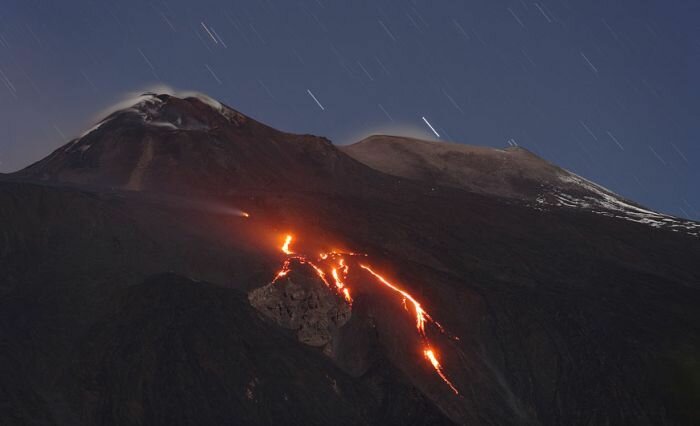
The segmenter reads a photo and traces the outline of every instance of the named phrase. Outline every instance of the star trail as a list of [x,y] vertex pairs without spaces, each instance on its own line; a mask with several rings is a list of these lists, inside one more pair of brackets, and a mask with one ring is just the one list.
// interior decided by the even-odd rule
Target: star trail
[[479,0],[460,2],[417,0],[344,1],[336,0],[192,1],[6,0],[0,9],[0,173],[22,169],[93,125],[103,110],[129,92],[145,90],[160,84],[205,93],[279,130],[327,136],[339,145],[353,142],[373,132],[400,128],[412,136],[503,148],[516,143],[557,164],[654,209],[684,217],[700,220],[700,166],[700,83],[700,28],[696,23],[700,10],[697,0],[636,0],[575,2],[568,0],[527,1]]

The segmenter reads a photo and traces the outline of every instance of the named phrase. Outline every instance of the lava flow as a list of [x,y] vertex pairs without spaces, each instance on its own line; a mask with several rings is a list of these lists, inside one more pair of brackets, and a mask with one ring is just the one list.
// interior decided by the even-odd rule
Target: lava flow
[[288,255],[291,255],[295,253],[290,250],[291,241],[292,243],[293,238],[290,234],[285,237],[285,242],[281,248],[284,253]]
[[[306,256],[295,253],[291,248],[294,237],[288,234],[285,238],[280,250],[288,256],[272,283],[289,274],[293,261],[310,266],[325,285],[337,292],[339,296],[343,297],[348,304],[352,305],[353,301],[349,289],[346,284],[350,271],[350,266],[346,258],[367,257],[366,254],[355,253],[336,250],[320,253],[317,259],[311,260]],[[447,334],[441,325],[433,319],[413,296],[375,271],[365,263],[356,263],[380,284],[388,288],[401,297],[404,307],[407,311],[409,302],[415,315],[416,328],[423,345],[423,355],[444,383],[456,394],[460,393],[446,375],[438,359],[438,355],[430,343],[426,334],[426,324],[433,324],[441,334]],[[329,274],[333,281],[332,285],[328,278]]]

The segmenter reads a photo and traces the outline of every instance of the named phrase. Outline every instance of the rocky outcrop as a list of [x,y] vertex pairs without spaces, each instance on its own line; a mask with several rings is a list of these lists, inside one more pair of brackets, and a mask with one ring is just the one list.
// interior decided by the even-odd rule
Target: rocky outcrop
[[349,305],[323,282],[320,278],[316,277],[311,267],[301,264],[285,276],[263,287],[254,290],[249,293],[249,300],[252,306],[275,323],[287,329],[296,331],[298,340],[305,344],[316,347],[324,347],[330,343],[335,330],[341,327],[350,319],[351,309]]

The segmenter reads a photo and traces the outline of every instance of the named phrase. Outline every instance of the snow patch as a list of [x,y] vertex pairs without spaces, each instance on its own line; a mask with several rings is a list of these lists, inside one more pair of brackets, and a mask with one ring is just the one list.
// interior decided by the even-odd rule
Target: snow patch
[[565,183],[570,183],[595,188],[602,191],[615,195],[614,192],[581,176],[565,169],[565,174],[559,174],[558,179]]
[[178,126],[170,122],[155,121],[151,121],[147,123],[147,124],[158,127],[161,127],[176,130],[181,129]]
[[104,119],[92,127],[85,131],[80,135],[78,139],[81,139],[94,131],[98,129],[106,123],[112,120],[110,119]]
[[[674,217],[649,210],[631,203],[613,192],[605,188],[571,172],[565,171],[565,173],[559,174],[558,178],[562,185],[547,189],[546,192],[537,197],[535,206],[539,209],[544,205],[585,210],[603,216],[625,220],[646,225],[659,229],[668,229],[672,231],[685,233],[694,236],[700,236],[700,223]],[[574,195],[570,193],[572,185],[585,195]]]
[[155,99],[161,101],[155,96],[163,94],[183,99],[191,98],[195,98],[208,105],[217,112],[221,112],[225,109],[221,103],[205,94],[194,91],[179,91],[167,85],[150,86],[140,91],[127,93],[121,100],[101,111],[100,117],[108,116],[119,111],[131,109],[136,107],[147,101]]
[[160,107],[163,102],[157,95],[164,94],[183,99],[193,98],[198,100],[207,105],[217,112],[221,114],[229,120],[233,117],[221,103],[211,97],[199,92],[191,91],[178,91],[168,86],[162,85],[158,85],[149,87],[142,91],[129,93],[117,102],[102,110],[99,114],[99,119],[98,123],[82,133],[76,142],[103,126],[106,123],[114,119],[114,114],[125,113],[134,113],[140,116],[143,120],[145,124],[174,130],[183,129],[179,120],[177,124],[171,122],[154,119],[157,115]]
[[112,116],[111,115],[120,111],[131,110],[138,110],[138,107],[144,103],[149,101],[160,100],[154,96],[154,93],[165,93],[169,94],[168,91],[172,91],[168,86],[155,86],[148,90],[128,93],[115,103],[102,110],[95,119]]

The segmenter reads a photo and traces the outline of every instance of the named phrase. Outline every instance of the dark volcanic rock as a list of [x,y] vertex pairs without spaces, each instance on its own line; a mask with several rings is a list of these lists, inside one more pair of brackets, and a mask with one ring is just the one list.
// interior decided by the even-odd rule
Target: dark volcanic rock
[[318,278],[313,273],[308,265],[301,265],[306,274],[300,273],[295,270],[275,282],[251,291],[248,297],[251,305],[274,322],[282,327],[296,331],[299,341],[311,346],[324,347],[330,343],[333,333],[347,322],[351,316],[351,308],[339,295],[331,290]]

